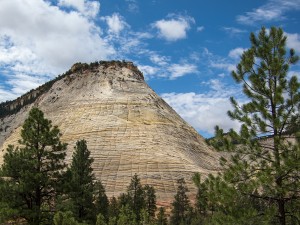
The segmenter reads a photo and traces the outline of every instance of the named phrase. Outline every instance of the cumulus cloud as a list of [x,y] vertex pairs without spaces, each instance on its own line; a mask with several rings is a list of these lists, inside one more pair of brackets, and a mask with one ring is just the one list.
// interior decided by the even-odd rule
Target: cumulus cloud
[[296,33],[293,34],[287,33],[284,34],[287,36],[287,47],[289,48],[293,48],[299,55],[300,51],[300,35]]
[[[185,75],[198,73],[198,69],[196,65],[191,63],[169,63],[169,59],[167,57],[156,55],[154,53],[154,55],[151,59],[154,64],[154,66],[150,65],[140,65],[138,66],[145,76],[146,80],[147,79],[155,77],[160,77],[167,78],[171,80],[174,80]],[[162,62],[158,61],[160,59],[164,60]]]
[[198,28],[197,26],[197,31],[200,32],[204,30],[204,26],[199,26]]
[[148,65],[146,64],[139,64],[139,66],[138,66],[144,74],[146,79],[158,77],[162,78],[166,78],[172,80],[174,80],[180,77],[190,74],[195,74],[199,73],[198,68],[196,60],[192,57],[183,58],[182,57],[180,61],[176,63],[172,63],[172,58],[168,56],[162,55],[161,56],[158,52],[146,50],[139,53],[144,55],[145,58],[146,54],[148,56],[150,61]]
[[[159,36],[164,39],[168,41],[175,41],[186,38],[187,34],[187,31],[190,29],[191,23],[194,23],[194,19],[190,17],[186,16],[176,16],[178,17],[167,19],[163,19],[155,22],[152,26],[159,30]],[[173,15],[169,17],[174,17]]]
[[198,73],[197,66],[193,64],[184,63],[182,64],[172,64],[168,69],[168,70],[170,74],[170,79],[175,79],[182,76],[193,73]]
[[283,20],[285,17],[285,13],[288,11],[295,10],[299,10],[300,8],[300,1],[298,0],[269,0],[267,3],[249,12],[246,12],[245,15],[240,15],[236,18],[239,23],[251,25],[256,23],[257,22],[266,22]]
[[5,90],[4,88],[0,86],[0,102],[4,102],[10,99],[14,99],[18,97],[18,94],[14,93],[13,93],[10,91]]
[[154,63],[160,66],[164,66],[168,65],[168,64],[170,60],[168,57],[159,55],[154,53],[150,55],[150,60]]
[[289,71],[287,76],[289,79],[293,76],[295,76],[299,79],[297,80],[300,81],[300,71]]
[[228,72],[230,72],[236,69],[236,65],[232,63],[219,62],[215,62],[211,61],[210,64],[211,67],[214,68],[225,70]]
[[241,48],[234,48],[236,49],[232,49],[229,53],[228,56],[234,59],[240,59],[240,58],[244,51],[248,50],[247,49]]
[[[223,74],[220,76],[224,76],[224,73],[228,74],[229,71],[230,73],[234,70],[236,70],[236,59],[234,59],[230,57],[222,57],[211,52],[206,48],[204,48],[202,53],[201,54],[202,61],[205,65],[205,66],[214,71],[214,74],[218,73],[221,74],[219,73]],[[207,71],[210,73],[212,73],[212,71]]]
[[[100,4],[96,1],[78,0],[60,0],[57,5],[52,5],[49,1],[41,0],[34,0],[26,1],[25,5],[23,0],[4,0],[0,2],[0,65],[5,69],[8,76],[6,88],[10,88],[14,95],[23,93],[34,87],[27,83],[21,82],[17,82],[18,79],[22,80],[19,74],[26,74],[31,77],[40,76],[38,80],[32,80],[33,85],[37,85],[54,76],[67,70],[74,63],[80,61],[88,62],[107,58],[115,53],[114,48],[102,37],[100,28],[96,26],[92,17],[96,15],[99,11]],[[70,7],[70,10],[66,11],[59,7]]]
[[146,80],[147,80],[152,77],[158,77],[162,75],[159,72],[159,68],[157,67],[146,65],[140,65],[138,66],[141,71],[144,75]]
[[193,92],[185,93],[165,93],[161,95],[164,100],[169,104],[188,122],[196,129],[201,132],[204,132],[213,135],[214,133],[214,128],[217,124],[227,132],[230,128],[237,130],[239,129],[239,123],[230,119],[227,115],[227,111],[231,109],[231,105],[229,101],[229,97],[234,94],[235,90],[222,86],[222,83],[216,80],[212,80],[207,84],[212,86],[212,91],[206,94],[198,94]]
[[129,26],[125,21],[123,17],[117,13],[112,14],[114,15],[103,17],[102,19],[106,21],[109,28],[109,32],[117,35],[124,29]]
[[94,17],[98,14],[100,7],[100,3],[97,1],[79,0],[58,0],[58,5],[61,6],[66,7],[70,7],[76,10],[86,16],[93,17]]

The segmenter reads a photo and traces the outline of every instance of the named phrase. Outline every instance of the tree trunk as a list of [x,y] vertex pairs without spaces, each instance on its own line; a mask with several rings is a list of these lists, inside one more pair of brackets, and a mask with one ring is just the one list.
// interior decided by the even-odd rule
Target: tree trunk
[[280,225],[286,225],[285,209],[285,201],[281,199],[281,200],[278,201],[278,205],[279,217]]

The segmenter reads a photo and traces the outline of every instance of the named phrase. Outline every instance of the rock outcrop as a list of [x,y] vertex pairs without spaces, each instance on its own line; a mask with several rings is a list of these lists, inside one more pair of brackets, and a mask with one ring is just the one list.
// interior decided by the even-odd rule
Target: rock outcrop
[[145,83],[142,73],[131,62],[101,62],[89,65],[85,64],[75,64],[68,73],[51,83],[47,90],[35,95],[33,103],[23,104],[18,112],[8,113],[0,119],[0,164],[3,164],[3,155],[8,144],[17,144],[22,124],[32,106],[37,106],[45,113],[45,117],[52,120],[53,124],[58,126],[62,134],[62,140],[68,143],[67,161],[70,162],[75,143],[80,139],[85,139],[94,159],[93,167],[96,177],[101,180],[106,189],[108,196],[117,196],[126,190],[131,178],[135,173],[139,175],[143,184],[149,184],[155,187],[158,200],[162,203],[172,200],[177,188],[176,179],[184,177],[192,194],[195,194],[195,188],[190,178],[196,171],[205,175],[218,171],[218,155],[214,150],[207,146],[203,138],[189,125],[161,98]]

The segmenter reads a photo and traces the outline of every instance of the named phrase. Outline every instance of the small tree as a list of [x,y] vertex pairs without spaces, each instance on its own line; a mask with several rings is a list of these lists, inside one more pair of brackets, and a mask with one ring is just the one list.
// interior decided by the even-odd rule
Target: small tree
[[200,215],[204,217],[205,217],[209,210],[208,201],[208,194],[207,185],[206,187],[205,183],[201,182],[201,175],[198,173],[196,173],[193,177],[193,181],[197,188],[196,205],[197,210]]
[[178,225],[179,225],[183,222],[184,224],[187,219],[191,208],[189,200],[186,194],[189,191],[187,187],[186,186],[185,180],[182,178],[181,178],[177,180],[178,185],[177,190],[176,196],[175,194],[174,198],[175,198],[172,204],[173,208],[172,209],[172,214],[170,220],[171,218],[171,224]]
[[109,220],[110,224],[112,224],[111,222],[112,218],[115,218],[116,221],[118,218],[119,212],[119,208],[120,210],[119,205],[117,200],[114,196],[110,199],[109,208],[109,212],[108,210],[109,216]]
[[135,213],[132,211],[128,205],[124,206],[122,206],[120,210],[120,212],[117,224],[120,225],[137,225],[138,223],[136,221]]
[[144,207],[145,203],[144,198],[144,193],[143,188],[137,175],[138,174],[136,174],[132,177],[131,182],[127,189],[127,193],[129,200],[129,205],[133,212],[138,223],[140,220],[140,215],[141,211]]
[[95,221],[95,210],[93,202],[94,184],[95,177],[94,176],[92,167],[91,167],[93,160],[90,156],[90,152],[87,147],[86,140],[77,141],[73,155],[71,165],[68,171],[70,178],[68,186],[68,196],[70,197],[72,209],[71,209],[76,219],[81,222],[84,221]]
[[166,217],[164,208],[162,206],[161,208],[160,206],[159,211],[157,215],[157,225],[167,225],[168,223],[167,217]]
[[147,184],[146,184],[144,188],[144,196],[145,206],[145,210],[148,215],[149,218],[152,219],[155,217],[155,212],[157,207],[156,206],[156,196],[154,187]]
[[57,127],[52,127],[51,121],[44,118],[44,113],[37,108],[32,108],[28,117],[24,123],[21,132],[20,147],[9,146],[4,156],[4,162],[1,168],[1,176],[6,178],[2,187],[2,191],[7,194],[1,198],[2,201],[6,202],[11,209],[18,210],[19,216],[25,218],[29,224],[39,224],[43,221],[47,220],[51,220],[49,212],[53,210],[54,199],[61,183],[62,170],[66,167],[64,161],[65,156],[66,144],[60,142],[61,135]]
[[107,222],[104,216],[100,213],[100,214],[97,215],[96,225],[107,225]]
[[84,225],[86,224],[81,224],[77,221],[76,220],[73,216],[72,212],[69,211],[65,212],[59,212],[61,211],[57,212],[54,216],[53,221],[54,225]]
[[[214,144],[218,149],[230,152],[232,156],[229,164],[225,158],[221,159],[225,170],[222,177],[223,181],[243,195],[248,199],[264,201],[266,206],[264,211],[257,213],[262,218],[269,218],[269,223],[291,224],[295,221],[300,221],[299,213],[294,209],[300,205],[300,181],[299,177],[300,169],[300,144],[291,142],[287,134],[294,129],[293,120],[299,117],[300,94],[299,89],[300,85],[296,76],[288,77],[289,66],[296,63],[299,58],[292,49],[286,54],[286,38],[282,29],[273,27],[268,32],[263,26],[258,36],[251,32],[251,48],[243,53],[240,62],[237,66],[237,70],[232,73],[233,77],[237,83],[243,83],[243,93],[249,98],[249,102],[240,106],[234,98],[230,99],[235,110],[227,112],[231,118],[241,123],[241,129],[239,133],[232,130],[226,135],[217,126]],[[266,135],[270,138],[262,138]]]
[[96,213],[99,214],[103,215],[105,219],[106,224],[107,223],[109,218],[109,201],[105,192],[105,190],[101,182],[98,182],[96,185],[96,200],[95,204],[96,208]]

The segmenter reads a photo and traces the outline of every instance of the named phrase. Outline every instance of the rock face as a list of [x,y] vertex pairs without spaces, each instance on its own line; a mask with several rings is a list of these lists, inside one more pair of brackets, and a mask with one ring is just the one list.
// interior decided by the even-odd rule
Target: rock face
[[37,106],[45,113],[45,117],[52,120],[53,124],[58,126],[62,134],[62,141],[68,143],[67,161],[70,162],[76,140],[85,139],[94,161],[93,166],[96,177],[101,180],[106,189],[108,196],[117,196],[126,190],[132,176],[136,173],[141,179],[142,184],[149,184],[155,186],[157,197],[161,204],[171,201],[176,191],[178,178],[184,177],[192,194],[195,194],[195,188],[190,178],[196,171],[203,174],[214,173],[218,170],[218,155],[214,150],[207,146],[203,138],[189,125],[161,98],[145,83],[143,76],[131,62],[103,62],[88,66],[73,66],[69,73],[54,82],[47,92],[40,95],[34,102],[24,106],[15,114],[7,115],[0,120],[0,164],[3,163],[3,154],[8,144],[17,144],[22,124],[32,106]]

